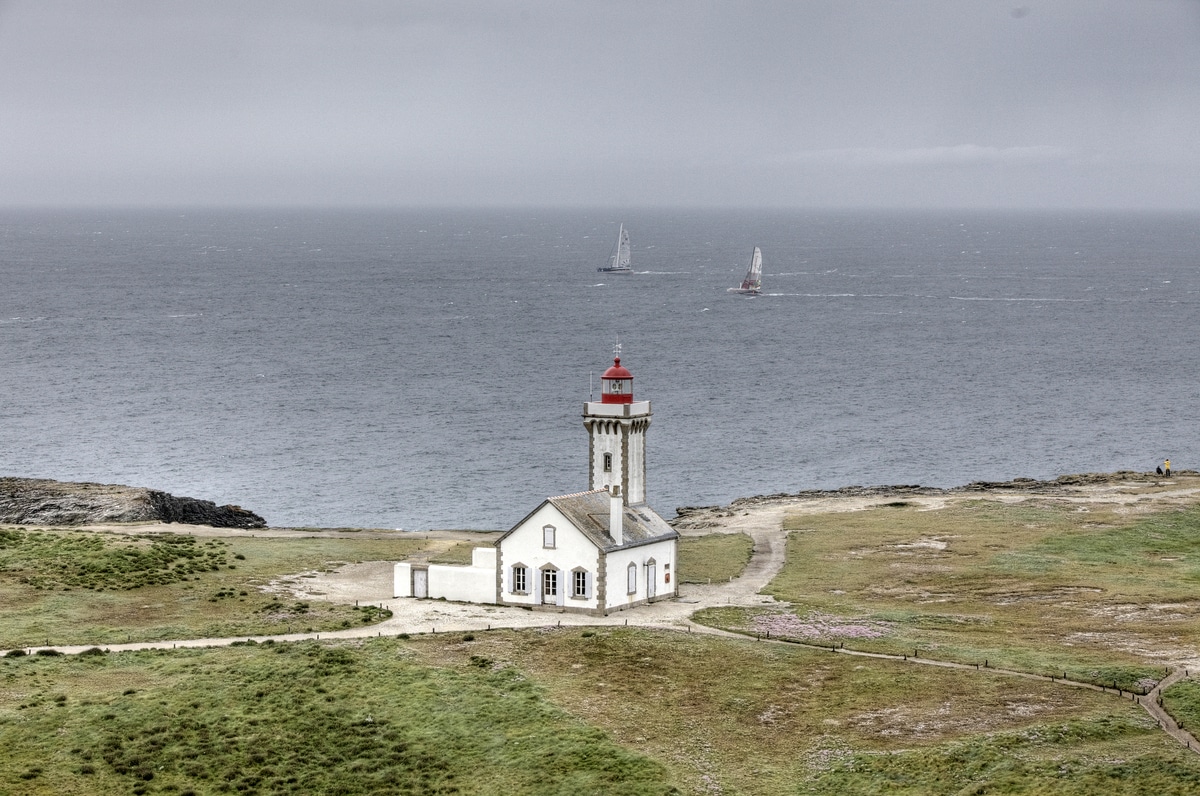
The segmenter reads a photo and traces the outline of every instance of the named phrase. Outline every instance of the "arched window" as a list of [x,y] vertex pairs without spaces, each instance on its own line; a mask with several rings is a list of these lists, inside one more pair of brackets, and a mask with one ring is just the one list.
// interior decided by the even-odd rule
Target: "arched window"
[[627,569],[627,592],[631,595],[637,593],[637,566],[631,562]]
[[612,464],[613,458],[612,453],[608,452],[603,454],[603,468],[604,472],[612,472]]

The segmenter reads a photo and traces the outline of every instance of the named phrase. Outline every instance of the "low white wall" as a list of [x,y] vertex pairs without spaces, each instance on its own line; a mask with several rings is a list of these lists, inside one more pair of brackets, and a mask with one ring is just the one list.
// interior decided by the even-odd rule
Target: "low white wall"
[[394,597],[412,597],[411,563],[405,562],[400,562],[394,565]]
[[[428,566],[428,597],[435,599],[441,598],[454,601],[496,604],[496,547],[475,547],[472,553],[472,562],[470,566],[433,564]],[[412,597],[412,565],[408,562],[398,562],[394,568],[394,585],[395,597]]]
[[496,577],[494,568],[484,568],[449,565],[429,565],[429,598],[442,598],[455,601],[478,603],[496,603]]

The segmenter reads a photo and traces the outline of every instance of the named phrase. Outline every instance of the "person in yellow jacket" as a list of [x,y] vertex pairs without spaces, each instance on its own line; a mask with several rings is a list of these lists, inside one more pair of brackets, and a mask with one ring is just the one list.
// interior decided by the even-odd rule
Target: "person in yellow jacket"
[[1170,477],[1171,471],[1171,463],[1169,459],[1166,459],[1164,465],[1164,473],[1166,477]]

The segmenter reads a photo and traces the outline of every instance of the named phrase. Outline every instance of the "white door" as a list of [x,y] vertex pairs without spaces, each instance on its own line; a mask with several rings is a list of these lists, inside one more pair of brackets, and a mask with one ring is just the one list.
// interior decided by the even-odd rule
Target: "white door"
[[553,569],[548,569],[543,571],[543,589],[542,600],[544,604],[558,605],[558,571]]
[[426,598],[428,595],[428,571],[424,569],[412,569],[413,583],[413,596],[417,598]]
[[647,599],[653,599],[656,594],[656,564],[652,563],[647,564],[647,581],[646,585],[647,595]]

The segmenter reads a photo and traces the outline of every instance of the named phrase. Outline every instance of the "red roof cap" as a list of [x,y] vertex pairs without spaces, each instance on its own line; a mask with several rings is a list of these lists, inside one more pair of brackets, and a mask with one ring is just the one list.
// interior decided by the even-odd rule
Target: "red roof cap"
[[615,357],[613,365],[602,374],[602,379],[632,379],[632,374],[625,367],[621,366],[619,357]]

